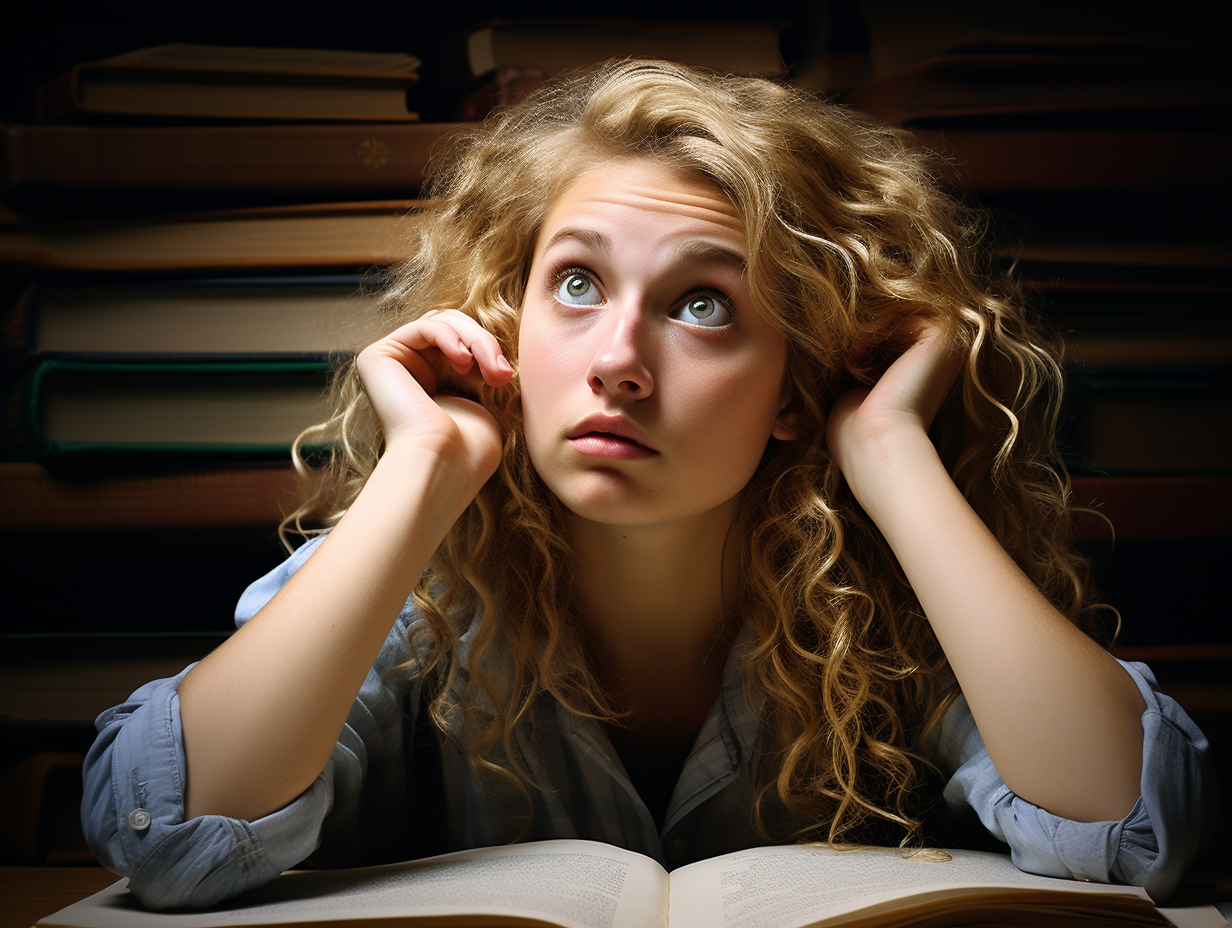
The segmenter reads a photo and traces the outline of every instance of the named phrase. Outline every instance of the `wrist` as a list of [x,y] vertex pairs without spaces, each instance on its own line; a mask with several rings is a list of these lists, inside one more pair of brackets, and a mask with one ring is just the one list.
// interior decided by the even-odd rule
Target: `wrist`
[[406,441],[387,445],[365,484],[364,490],[374,487],[395,506],[398,498],[421,506],[425,500],[434,499],[459,516],[495,471],[495,464],[489,468],[487,462],[478,462],[444,442],[438,446]]
[[935,446],[922,427],[899,427],[862,443],[858,452],[850,451],[839,459],[844,476],[854,496],[871,517],[882,506],[894,503],[896,497],[905,492],[910,493],[928,474],[945,473]]

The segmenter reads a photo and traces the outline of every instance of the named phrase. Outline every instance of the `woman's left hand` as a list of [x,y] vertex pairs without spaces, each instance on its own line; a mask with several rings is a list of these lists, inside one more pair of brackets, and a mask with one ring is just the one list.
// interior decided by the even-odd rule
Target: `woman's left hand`
[[871,388],[859,388],[848,391],[834,405],[827,421],[827,438],[831,452],[856,496],[861,499],[861,489],[875,480],[880,469],[890,466],[897,457],[902,440],[918,442],[922,435],[927,441],[927,431],[960,372],[965,356],[954,348],[948,331],[939,321],[913,315],[905,320],[902,332],[909,345]]
[[952,480],[927,432],[961,370],[966,354],[955,346],[951,332],[935,321],[912,316],[901,330],[908,345],[871,389],[852,390],[840,398],[831,412],[827,432],[831,451],[857,501],[890,546],[951,666],[998,773],[1016,795],[1061,817],[1083,822],[1117,821],[1131,810],[1139,794],[1143,737],[1140,717],[1145,706],[1133,680],[1107,653],[1055,608],[1007,553]]

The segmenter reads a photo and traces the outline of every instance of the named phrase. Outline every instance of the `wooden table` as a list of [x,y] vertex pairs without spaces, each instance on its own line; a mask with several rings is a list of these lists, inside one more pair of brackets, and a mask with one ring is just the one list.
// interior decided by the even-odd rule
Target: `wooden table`
[[106,887],[117,881],[119,877],[101,867],[0,867],[0,928],[31,928],[38,920]]

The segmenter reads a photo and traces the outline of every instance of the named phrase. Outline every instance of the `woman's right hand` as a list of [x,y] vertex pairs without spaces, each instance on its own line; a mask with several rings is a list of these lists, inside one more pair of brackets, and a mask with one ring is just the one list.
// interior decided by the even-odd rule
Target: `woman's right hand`
[[513,373],[495,338],[471,318],[457,311],[430,312],[365,348],[357,358],[358,370],[385,433],[385,452],[358,495],[315,552],[255,616],[186,675],[178,690],[187,773],[185,815],[221,814],[253,820],[281,808],[310,786],[324,769],[361,686],[415,584],[448,531],[501,461],[502,435],[492,415],[478,400],[484,383],[496,388],[509,383]]
[[490,411],[481,404],[481,386],[501,387],[508,384],[514,372],[495,337],[470,316],[456,310],[430,311],[365,348],[357,357],[358,371],[384,431],[387,450],[398,444],[419,444],[472,469],[479,482],[486,480],[499,465],[502,443],[501,433]]

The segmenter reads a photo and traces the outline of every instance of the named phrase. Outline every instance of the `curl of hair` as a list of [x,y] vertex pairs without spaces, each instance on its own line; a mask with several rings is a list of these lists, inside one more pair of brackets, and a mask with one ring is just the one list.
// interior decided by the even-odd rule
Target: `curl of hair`
[[[930,766],[915,748],[957,692],[945,658],[889,546],[849,493],[826,447],[825,412],[847,388],[874,383],[900,348],[904,320],[917,314],[942,320],[967,365],[933,425],[933,438],[958,487],[1016,562],[1060,611],[1093,635],[1100,630],[1085,560],[1074,551],[1068,480],[1054,445],[1062,377],[1055,353],[1035,332],[1012,281],[993,267],[984,219],[937,183],[941,166],[897,129],[766,80],[713,75],[659,62],[615,61],[542,89],[523,104],[458,137],[434,160],[428,190],[437,206],[422,216],[417,249],[384,294],[382,323],[388,330],[429,310],[450,307],[469,313],[495,334],[516,369],[518,318],[535,242],[550,205],[582,172],[613,158],[646,157],[715,186],[731,201],[747,229],[747,281],[756,306],[788,341],[786,393],[798,438],[771,442],[744,496],[735,542],[743,576],[730,611],[754,629],[745,682],[763,706],[756,822],[768,800],[813,826],[790,837],[839,841],[876,829],[897,831],[905,843],[919,835],[919,796]],[[469,655],[472,679],[460,706],[474,722],[467,746],[475,766],[529,790],[513,736],[542,688],[577,714],[618,722],[618,715],[592,673],[585,645],[577,631],[561,507],[540,481],[526,452],[516,376],[512,387],[489,398],[506,435],[500,468],[453,528],[413,592],[424,621],[413,633],[419,673],[444,668],[430,712],[446,731],[455,666],[447,659],[462,632],[476,624]],[[381,453],[382,434],[353,365],[334,378],[335,417],[301,437],[333,445],[330,459],[311,475],[296,447],[297,467],[315,482],[313,494],[283,527],[307,533],[306,518],[328,529],[358,494]]]

